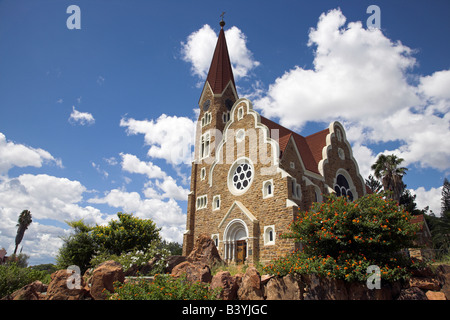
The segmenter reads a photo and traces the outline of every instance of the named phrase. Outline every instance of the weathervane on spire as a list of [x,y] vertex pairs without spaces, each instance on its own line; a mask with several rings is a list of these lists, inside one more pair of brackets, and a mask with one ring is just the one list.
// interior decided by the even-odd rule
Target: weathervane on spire
[[222,18],[220,22],[220,27],[221,25],[222,29],[225,24],[225,20],[224,22],[223,18],[226,12],[221,12],[223,13],[219,16]]

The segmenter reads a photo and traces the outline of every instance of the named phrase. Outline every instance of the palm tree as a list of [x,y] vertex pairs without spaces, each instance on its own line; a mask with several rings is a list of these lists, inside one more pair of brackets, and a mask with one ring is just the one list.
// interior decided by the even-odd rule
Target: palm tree
[[15,240],[15,246],[14,255],[16,254],[18,247],[22,240],[24,236],[24,234],[28,227],[32,222],[32,216],[30,211],[28,210],[23,210],[19,216],[18,222],[19,222],[16,226],[18,227],[17,234]]
[[374,172],[375,177],[380,180],[382,184],[385,191],[392,191],[392,198],[399,201],[402,194],[404,190],[405,186],[402,179],[408,169],[405,167],[399,167],[404,160],[405,159],[399,158],[394,154],[390,155],[385,155],[381,154],[376,161],[371,167]]

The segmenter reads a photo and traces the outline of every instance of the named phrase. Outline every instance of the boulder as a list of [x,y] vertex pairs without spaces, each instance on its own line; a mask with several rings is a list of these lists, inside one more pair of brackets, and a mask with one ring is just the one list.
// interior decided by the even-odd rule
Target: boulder
[[174,267],[179,264],[187,260],[185,256],[177,255],[172,255],[174,256],[169,256],[167,259],[167,265],[165,271],[167,273],[171,273]]
[[411,272],[412,276],[417,277],[433,277],[434,275],[433,271],[432,270],[429,266],[424,267],[419,269],[411,269]]
[[261,278],[261,283],[264,287],[269,281],[269,280],[275,277],[275,275],[270,275],[264,274],[266,275],[262,275]]
[[264,300],[264,289],[261,283],[261,278],[259,273],[255,267],[248,267],[243,277],[242,278],[242,282],[238,290],[238,300]]
[[104,289],[114,293],[114,282],[118,281],[124,283],[125,277],[122,266],[120,263],[111,260],[102,263],[93,271],[88,283],[90,287],[90,294],[94,300],[102,300],[106,299],[107,295]]
[[186,279],[189,281],[199,281],[207,283],[211,282],[212,278],[211,272],[209,266],[204,264],[198,263],[194,263],[186,261],[174,267],[171,274],[176,277],[186,274]]
[[210,287],[213,291],[218,288],[221,288],[218,298],[224,300],[234,300],[237,298],[238,284],[238,280],[234,277],[231,276],[230,272],[226,271],[219,272],[212,278]]
[[48,286],[46,295],[45,300],[82,300],[90,298],[89,291],[85,286],[84,280],[81,276],[76,274],[74,270],[65,269],[57,271],[51,275],[51,281]]
[[8,295],[7,300],[42,300],[45,298],[45,294],[44,294],[47,290],[48,285],[43,284],[41,281],[37,280],[17,290],[9,296]]
[[426,294],[426,298],[427,296],[428,300],[447,300],[445,294],[442,292],[431,291],[427,291]]
[[305,291],[303,295],[304,300],[347,300],[348,296],[346,286],[344,281],[342,280],[328,278],[324,278],[320,277],[315,274],[308,274],[301,277],[303,283],[305,283]]
[[224,263],[219,254],[214,242],[209,235],[205,234],[201,234],[197,239],[194,245],[194,247],[190,254],[186,257],[186,261],[194,263],[200,263],[211,267],[216,264],[222,264]]
[[410,287],[417,287],[423,290],[426,290],[439,291],[441,287],[439,281],[435,279],[428,277],[412,277],[409,279],[409,283]]
[[439,265],[437,268],[436,272],[437,276],[440,281],[442,285],[441,290],[445,295],[448,301],[449,299],[450,301],[450,265]]
[[297,280],[293,275],[289,274],[283,277],[272,277],[267,283],[265,287],[265,295],[267,300],[303,300],[303,288],[302,283]]
[[397,300],[428,300],[428,299],[426,295],[422,290],[417,287],[411,287],[407,289],[403,289],[400,293],[399,298],[398,296]]
[[348,298],[350,300],[392,300],[398,296],[402,287],[398,281],[392,284],[382,284],[380,289],[369,289],[366,283],[360,282],[354,282],[346,284],[347,288]]

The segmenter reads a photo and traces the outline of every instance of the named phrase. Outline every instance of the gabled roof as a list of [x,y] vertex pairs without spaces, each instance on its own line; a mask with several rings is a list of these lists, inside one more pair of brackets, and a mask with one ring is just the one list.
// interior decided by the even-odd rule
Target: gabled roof
[[224,32],[223,27],[226,24],[221,20],[221,28],[216,46],[207,78],[206,80],[209,84],[214,94],[221,94],[231,80],[235,87],[235,83],[228,51]]
[[278,142],[280,149],[280,158],[281,158],[287,146],[290,139],[292,138],[299,152],[305,168],[309,171],[320,174],[318,168],[318,164],[322,158],[322,150],[326,145],[326,138],[329,133],[329,128],[323,130],[306,137],[292,131],[262,116],[261,117],[261,123],[267,126],[271,130],[279,130]]

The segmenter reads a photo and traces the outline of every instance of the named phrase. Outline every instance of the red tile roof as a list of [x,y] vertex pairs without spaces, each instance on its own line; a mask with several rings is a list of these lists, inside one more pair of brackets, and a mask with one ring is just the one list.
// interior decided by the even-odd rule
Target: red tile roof
[[222,93],[225,88],[231,79],[234,86],[235,86],[234,78],[233,74],[226,41],[223,26],[220,31],[218,39],[209,71],[207,78],[207,81],[210,85],[214,94]]
[[280,157],[281,157],[286,148],[291,137],[292,137],[295,144],[299,152],[305,168],[310,171],[315,173],[319,173],[318,164],[322,158],[322,150],[326,145],[326,137],[329,133],[329,129],[322,130],[309,136],[305,137],[286,128],[262,116],[261,117],[261,123],[267,126],[271,130],[279,130],[278,142],[280,147]]

